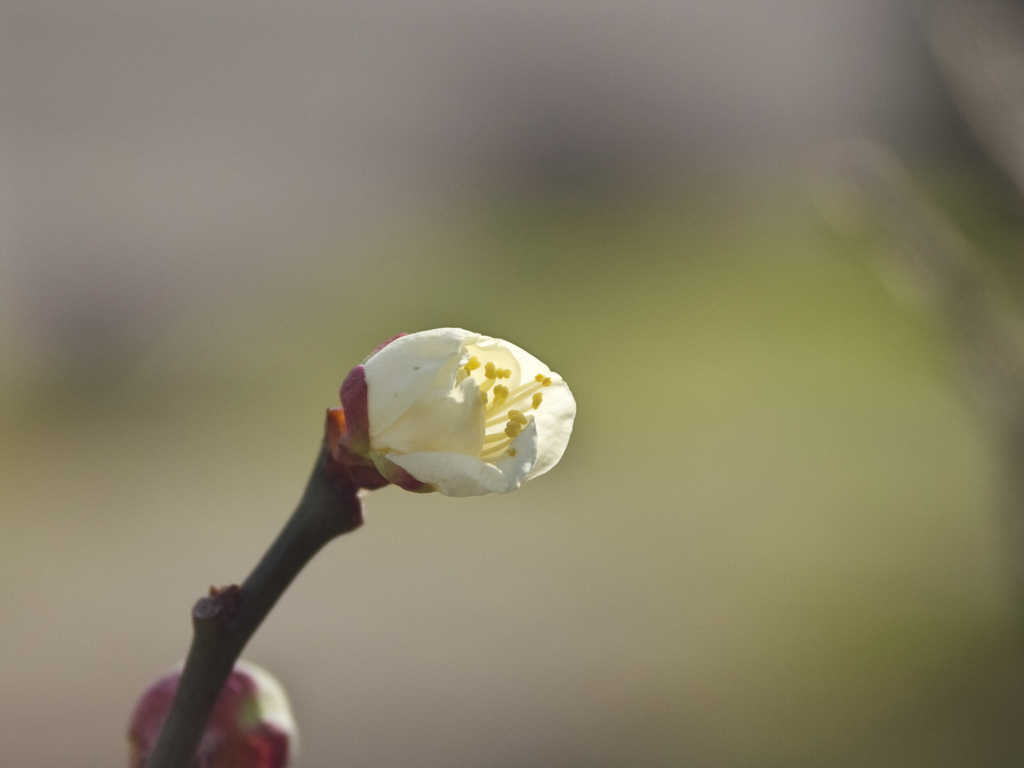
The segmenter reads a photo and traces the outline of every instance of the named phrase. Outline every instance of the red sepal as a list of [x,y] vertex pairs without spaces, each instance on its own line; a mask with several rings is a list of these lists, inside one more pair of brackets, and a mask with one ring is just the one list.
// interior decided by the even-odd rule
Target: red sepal
[[346,449],[351,452],[366,456],[369,451],[368,393],[363,365],[359,365],[352,369],[344,380],[340,392],[340,396],[344,412],[345,430],[341,439]]
[[349,487],[371,490],[380,488],[390,483],[379,472],[371,459],[352,452],[346,447],[347,439],[347,421],[345,411],[340,408],[327,409],[325,429],[325,443],[329,454],[325,459],[328,464],[327,469],[334,480]]

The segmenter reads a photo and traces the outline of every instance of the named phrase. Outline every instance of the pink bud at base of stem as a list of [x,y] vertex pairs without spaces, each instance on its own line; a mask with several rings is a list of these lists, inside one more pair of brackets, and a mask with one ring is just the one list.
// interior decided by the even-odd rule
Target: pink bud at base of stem
[[[264,671],[242,661],[231,674],[218,700],[190,768],[286,768],[294,756],[297,735],[287,701],[279,685]],[[145,692],[136,705],[129,727],[129,768],[143,768],[164,723],[181,676],[180,669],[162,677]]]

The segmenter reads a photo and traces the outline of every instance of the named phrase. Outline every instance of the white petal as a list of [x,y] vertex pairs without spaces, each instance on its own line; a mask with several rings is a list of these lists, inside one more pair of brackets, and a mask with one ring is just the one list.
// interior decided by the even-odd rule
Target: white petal
[[446,386],[431,389],[386,429],[371,436],[371,447],[378,450],[392,450],[406,454],[425,451],[441,451],[462,453],[474,457],[480,456],[483,446],[485,414],[479,388],[473,378],[468,378],[453,389],[449,381]]
[[475,496],[493,492],[503,493],[516,489],[519,484],[519,478],[508,475],[494,465],[463,454],[446,452],[423,452],[404,455],[390,454],[388,458],[407,471],[417,479],[434,487],[443,494],[449,496]]
[[519,347],[505,340],[481,336],[478,341],[467,343],[467,352],[478,355],[482,360],[494,361],[496,366],[510,368],[513,372],[512,378],[504,383],[512,389],[516,387],[521,383],[531,380],[538,374],[550,377],[551,371],[543,362]]
[[497,462],[491,463],[462,454],[447,452],[423,452],[404,455],[390,454],[388,458],[411,474],[417,479],[432,486],[442,494],[455,497],[482,495],[489,493],[504,493],[517,489],[527,477],[536,460],[538,453],[538,438],[536,424],[531,422],[512,443],[517,453],[514,457],[506,453]]
[[515,457],[511,456],[507,451],[497,460],[493,462],[506,476],[517,478],[516,487],[527,479],[538,458],[539,442],[537,423],[532,420],[513,441],[509,447],[515,451]]
[[539,409],[530,412],[537,424],[538,440],[538,448],[536,461],[523,479],[528,480],[543,474],[552,468],[561,458],[567,446],[571,433],[576,412],[576,403],[566,383],[561,380],[556,380],[548,387],[542,389],[543,401]]
[[371,357],[364,364],[367,388],[367,404],[371,438],[389,427],[429,391],[436,387],[438,377],[451,376],[459,363],[464,341],[480,339],[479,335],[460,329],[444,328],[413,334],[399,338]]

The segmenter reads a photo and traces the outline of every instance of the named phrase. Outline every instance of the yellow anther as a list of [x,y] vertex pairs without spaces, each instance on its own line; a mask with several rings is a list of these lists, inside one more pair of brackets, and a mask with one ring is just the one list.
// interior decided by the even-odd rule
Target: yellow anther
[[488,395],[486,391],[481,391],[481,395],[483,403],[486,405],[488,401]]
[[516,423],[510,420],[506,426],[504,432],[509,438],[513,438],[517,437],[521,430],[521,427]]
[[552,380],[548,377],[544,377],[542,381],[541,382],[542,386],[545,387],[549,386],[552,384]]
[[464,367],[466,371],[470,372],[479,368],[480,368],[481,364],[476,356],[471,356],[469,360]]
[[539,391],[533,395],[532,404],[532,408],[535,410],[539,408],[543,400],[543,395]]
[[508,416],[509,420],[513,422],[517,422],[524,426],[528,424],[528,420],[525,415],[521,412],[511,408],[508,412]]
[[510,378],[512,374],[512,370],[510,369],[503,369],[502,373],[502,377],[506,379]]
[[535,377],[535,381],[539,383],[542,383],[546,377],[542,374],[537,374]]
[[510,393],[509,389],[501,385],[495,385],[493,389],[494,401],[495,405],[499,405],[507,399]]
[[488,362],[485,366],[485,376],[489,379],[494,379],[498,378],[498,373],[493,362]]
[[515,457],[516,455],[516,449],[510,447],[508,450],[508,453],[510,457]]

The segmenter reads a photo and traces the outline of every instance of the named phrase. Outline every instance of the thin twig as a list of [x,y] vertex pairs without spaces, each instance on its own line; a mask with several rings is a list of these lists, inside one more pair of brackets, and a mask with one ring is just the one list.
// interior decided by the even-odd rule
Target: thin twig
[[356,489],[331,471],[330,458],[326,449],[322,449],[299,505],[274,542],[242,586],[231,586],[215,591],[198,601],[192,612],[194,636],[175,698],[161,733],[146,763],[146,768],[188,768],[195,754],[207,722],[221,690],[242,650],[283,593],[302,569],[322,547],[335,537],[358,528],[362,524],[361,505]]
[[822,186],[824,211],[839,232],[857,237],[863,227],[848,222],[866,223],[885,243],[884,253],[949,340],[957,358],[959,378],[992,429],[1005,464],[1005,491],[1012,550],[1010,556],[1018,594],[1024,602],[1024,334],[1019,311],[1001,290],[998,278],[989,274],[964,235],[921,193],[893,154],[864,140],[837,147],[826,167],[827,182]]

